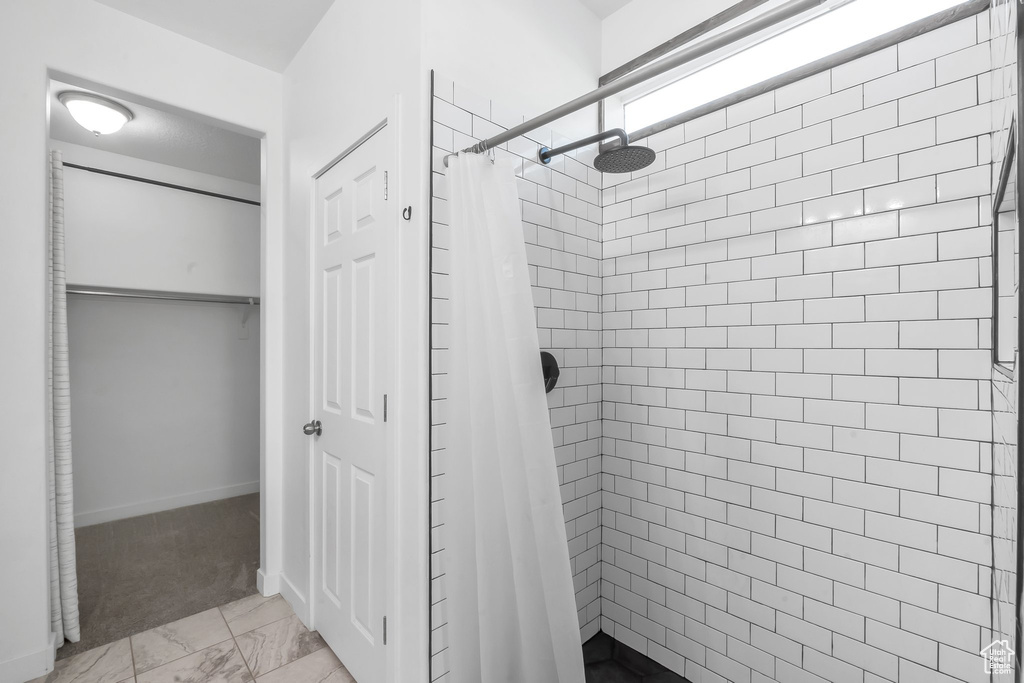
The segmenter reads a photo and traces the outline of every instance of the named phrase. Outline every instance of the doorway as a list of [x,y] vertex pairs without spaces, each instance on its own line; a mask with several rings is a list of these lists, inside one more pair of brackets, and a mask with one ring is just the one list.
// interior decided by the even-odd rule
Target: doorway
[[[50,82],[50,148],[60,152],[66,246],[74,512],[81,639],[58,648],[56,656],[60,660],[256,594],[261,542],[261,249],[262,145],[260,137],[231,130],[207,119],[62,76]],[[78,124],[60,94],[70,92],[113,100],[132,114],[118,132],[98,136]]]

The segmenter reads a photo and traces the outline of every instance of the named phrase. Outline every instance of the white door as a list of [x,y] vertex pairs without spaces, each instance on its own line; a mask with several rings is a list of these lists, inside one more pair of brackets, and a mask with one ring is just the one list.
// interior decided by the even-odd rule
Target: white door
[[392,159],[390,130],[386,127],[361,144],[317,179],[313,247],[314,333],[314,418],[322,421],[322,434],[315,438],[313,462],[314,625],[359,683],[384,682],[385,539],[385,389],[388,315],[387,246],[392,219],[386,204],[386,161]]

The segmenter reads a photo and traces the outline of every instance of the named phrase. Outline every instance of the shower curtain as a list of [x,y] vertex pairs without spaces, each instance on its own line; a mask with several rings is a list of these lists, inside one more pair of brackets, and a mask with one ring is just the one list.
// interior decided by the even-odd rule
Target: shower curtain
[[77,642],[80,638],[75,550],[70,423],[70,402],[64,240],[64,199],[62,154],[58,151],[50,151],[49,231],[48,306],[49,319],[48,370],[48,434],[47,455],[49,534],[49,561],[51,629],[56,635],[57,647],[63,645],[64,641]]
[[510,159],[493,162],[486,155],[462,154],[452,158],[448,171],[451,192],[450,249],[451,304],[448,432],[450,453],[445,476],[446,581],[449,630],[449,664],[453,683],[584,683],[580,634],[549,418],[540,364],[539,345],[515,178]]

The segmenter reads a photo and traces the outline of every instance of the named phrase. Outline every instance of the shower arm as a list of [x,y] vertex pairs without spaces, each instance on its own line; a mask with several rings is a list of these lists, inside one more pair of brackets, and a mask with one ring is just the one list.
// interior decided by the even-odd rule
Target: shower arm
[[[480,154],[582,109],[724,47],[769,28],[825,3],[830,0],[792,0],[787,3],[739,25],[695,44],[683,47],[675,53],[626,75],[504,132],[475,144],[460,151]],[[450,155],[446,155],[443,161],[446,167]]]
[[607,139],[613,137],[619,137],[621,147],[629,144],[628,136],[625,129],[617,128],[596,134],[572,143],[552,149],[545,147],[540,148],[538,156],[541,162],[549,165],[551,158]]

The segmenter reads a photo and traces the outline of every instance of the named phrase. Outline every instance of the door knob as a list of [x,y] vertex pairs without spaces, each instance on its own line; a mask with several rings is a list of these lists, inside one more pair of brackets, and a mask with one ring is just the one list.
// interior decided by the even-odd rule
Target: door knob
[[304,434],[308,435],[312,435],[319,436],[322,434],[322,422],[318,420],[314,420],[304,425],[303,430]]

